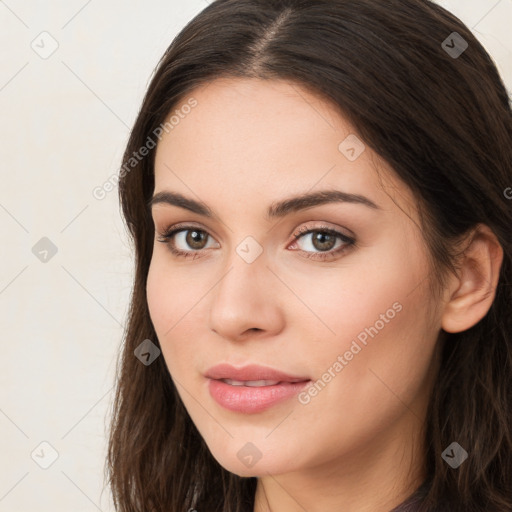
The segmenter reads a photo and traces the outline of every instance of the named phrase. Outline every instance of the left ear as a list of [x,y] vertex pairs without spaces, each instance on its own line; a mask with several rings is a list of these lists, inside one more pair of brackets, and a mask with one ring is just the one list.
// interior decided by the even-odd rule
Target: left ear
[[495,234],[487,225],[478,224],[471,233],[468,243],[460,259],[457,275],[450,281],[448,301],[445,305],[441,320],[441,327],[447,332],[462,332],[477,324],[488,312],[494,299],[503,257],[503,250]]

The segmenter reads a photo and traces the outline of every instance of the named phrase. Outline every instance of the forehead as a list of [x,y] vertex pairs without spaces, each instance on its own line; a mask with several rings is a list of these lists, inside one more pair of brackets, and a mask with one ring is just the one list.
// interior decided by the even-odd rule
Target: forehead
[[[213,191],[220,198],[226,199],[229,191],[239,195],[249,194],[268,198],[268,203],[277,196],[301,193],[316,188],[342,189],[347,192],[372,194],[376,202],[391,201],[382,189],[378,174],[397,193],[410,197],[408,190],[393,175],[382,160],[357,135],[355,130],[332,103],[296,84],[285,81],[235,78],[215,80],[194,90],[175,106],[169,117],[178,114],[179,121],[158,143],[155,164],[155,191],[166,189],[211,196]],[[360,155],[354,160],[347,151],[351,145]],[[196,102],[195,108],[179,110],[192,99]]]
[[207,154],[224,155],[229,162],[237,159],[248,160],[248,156],[254,156],[260,159],[267,155],[274,157],[279,156],[281,160],[292,159],[294,154],[301,159],[316,148],[324,153],[329,150],[337,152],[336,139],[354,131],[346,121],[336,114],[333,106],[297,85],[285,81],[253,79],[233,79],[222,78],[209,83],[191,92],[170,114],[177,111],[192,97],[198,105],[172,129],[160,146],[175,146],[189,157],[203,157]]

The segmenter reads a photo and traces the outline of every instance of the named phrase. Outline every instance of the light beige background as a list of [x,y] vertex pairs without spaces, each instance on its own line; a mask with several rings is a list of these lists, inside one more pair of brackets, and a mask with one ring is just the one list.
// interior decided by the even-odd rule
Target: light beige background
[[[0,127],[1,153],[0,218],[0,313],[2,333],[0,364],[0,512],[36,511],[43,512],[113,510],[108,489],[102,486],[109,406],[111,402],[115,360],[125,322],[132,275],[130,246],[119,214],[117,188],[98,201],[91,192],[117,172],[127,138],[155,64],[178,31],[206,5],[206,0],[163,0],[123,2],[119,0],[71,0],[36,1],[8,0],[0,3],[0,105],[2,120]],[[446,0],[439,2],[460,17],[474,32],[495,60],[508,86],[512,90],[512,0]],[[45,236],[58,248],[56,254],[43,263],[32,251],[33,246]],[[59,456],[46,470],[39,466],[51,462],[52,449],[40,442],[48,442]],[[59,45],[51,56],[47,56],[53,45]]]

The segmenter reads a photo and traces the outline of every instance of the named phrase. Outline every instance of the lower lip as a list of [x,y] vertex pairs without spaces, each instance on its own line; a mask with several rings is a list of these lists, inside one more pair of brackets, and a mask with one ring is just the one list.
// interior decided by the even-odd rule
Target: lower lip
[[243,386],[232,386],[220,380],[209,379],[209,391],[211,396],[218,404],[227,409],[236,412],[249,414],[261,412],[279,403],[291,398],[300,392],[311,381],[295,382],[297,383],[284,382],[276,385],[255,387]]

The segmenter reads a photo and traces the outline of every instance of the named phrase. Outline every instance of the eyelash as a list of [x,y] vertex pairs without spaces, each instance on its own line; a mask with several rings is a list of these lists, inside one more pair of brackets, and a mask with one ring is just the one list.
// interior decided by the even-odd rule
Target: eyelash
[[[334,229],[324,226],[319,226],[303,232],[296,232],[293,236],[295,241],[311,233],[323,233],[335,236],[343,241],[345,245],[334,250],[313,253],[299,249],[297,252],[304,253],[305,257],[316,260],[324,261],[340,254],[344,252],[355,245],[356,240]],[[210,236],[206,231],[195,226],[187,225],[178,225],[170,228],[159,234],[161,238],[158,241],[167,245],[172,254],[178,257],[197,259],[197,254],[205,249],[199,250],[183,251],[174,247],[172,238],[177,234],[183,231],[195,231],[205,233]]]

